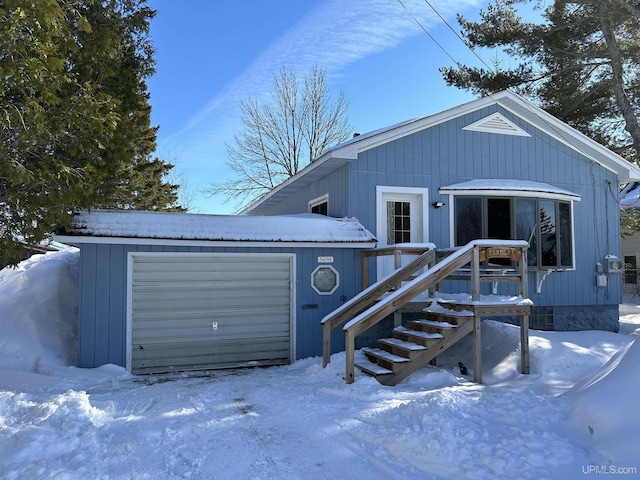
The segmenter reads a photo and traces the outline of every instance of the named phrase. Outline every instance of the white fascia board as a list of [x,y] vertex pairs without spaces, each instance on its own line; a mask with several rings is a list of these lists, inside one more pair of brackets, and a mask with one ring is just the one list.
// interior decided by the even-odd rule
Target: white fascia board
[[337,160],[349,161],[357,159],[357,150],[355,153],[351,153],[352,156],[342,156],[343,149],[339,151],[342,153],[338,156],[338,150],[330,150],[321,156],[316,160],[310,163],[292,177],[290,177],[270,191],[265,194],[242,209],[237,213],[240,215],[245,215],[261,205],[267,200],[277,194],[290,185],[332,159]]
[[196,240],[169,239],[149,238],[117,237],[101,237],[61,235],[55,235],[56,240],[66,244],[75,246],[81,244],[107,244],[130,245],[171,246],[219,247],[260,248],[266,247],[271,248],[275,247],[300,248],[359,248],[370,249],[376,247],[378,241],[360,242],[310,242],[270,241],[218,241]]
[[[563,122],[539,107],[525,100],[521,97],[509,91],[504,91],[488,96],[494,100],[501,106],[516,116],[526,121],[561,143],[569,147],[617,175],[621,181],[640,180],[640,169],[604,146]],[[515,108],[513,104],[531,113],[533,117],[525,116]],[[618,168],[605,164],[599,156],[606,158]],[[584,148],[580,148],[574,141],[583,144]],[[591,149],[596,155],[586,150]]]

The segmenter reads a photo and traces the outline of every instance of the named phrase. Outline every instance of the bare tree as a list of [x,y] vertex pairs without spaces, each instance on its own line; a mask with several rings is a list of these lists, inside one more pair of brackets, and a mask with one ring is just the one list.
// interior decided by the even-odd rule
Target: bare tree
[[314,65],[305,77],[302,88],[293,72],[284,66],[274,78],[274,89],[271,103],[262,104],[250,96],[241,103],[243,131],[234,136],[234,145],[227,145],[228,165],[235,175],[232,179],[218,183],[213,182],[206,192],[212,195],[219,194],[239,201],[238,208],[269,191],[319,157],[327,148],[350,138],[352,130],[347,117],[348,102],[341,91],[336,101],[332,103],[324,69]]

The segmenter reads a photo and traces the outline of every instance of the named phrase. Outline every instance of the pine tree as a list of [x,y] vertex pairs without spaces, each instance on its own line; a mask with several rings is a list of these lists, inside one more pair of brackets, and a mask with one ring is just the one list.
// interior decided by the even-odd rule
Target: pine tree
[[[550,4],[525,0],[497,0],[480,13],[482,21],[474,22],[458,17],[464,36],[471,48],[484,47],[501,49],[510,59],[511,68],[502,69],[497,61],[494,69],[463,66],[441,69],[447,84],[485,94],[508,88],[513,89],[537,102],[546,110],[553,115],[632,160],[637,160],[640,149],[640,126],[638,122],[640,103],[640,83],[638,75],[640,64],[640,12],[637,3],[624,0],[599,0],[555,1]],[[527,22],[518,16],[517,5],[536,3],[540,9],[546,5],[541,17],[541,23]]]
[[[144,175],[145,163],[161,162],[166,170],[171,166],[149,156],[155,149],[156,129],[150,126],[149,96],[143,80],[154,72],[153,48],[148,38],[149,22],[156,13],[146,6],[146,0],[110,0],[106,1],[56,0],[21,1],[8,0],[0,4],[0,198],[0,255],[6,263],[16,263],[20,257],[16,238],[23,237],[28,243],[37,243],[53,230],[70,222],[74,210],[106,205],[98,195],[116,191],[128,182],[128,174]],[[136,190],[140,197],[152,190],[168,188],[157,174],[155,184]],[[163,198],[161,208],[175,208],[176,196]]]

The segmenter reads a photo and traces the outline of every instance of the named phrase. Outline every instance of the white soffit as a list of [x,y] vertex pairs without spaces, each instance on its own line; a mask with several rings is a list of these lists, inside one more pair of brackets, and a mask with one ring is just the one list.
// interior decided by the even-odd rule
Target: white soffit
[[531,135],[499,113],[495,113],[462,128],[463,130],[474,131],[507,135],[521,136],[530,137]]

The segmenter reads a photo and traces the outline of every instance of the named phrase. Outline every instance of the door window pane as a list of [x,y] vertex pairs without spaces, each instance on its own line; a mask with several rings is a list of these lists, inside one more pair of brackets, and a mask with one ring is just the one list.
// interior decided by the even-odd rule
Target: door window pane
[[399,243],[407,243],[411,241],[410,202],[392,201],[387,201],[387,245],[391,245]]
[[462,246],[473,240],[482,238],[482,205],[481,198],[475,197],[457,197],[455,200],[455,220],[456,246]]
[[556,222],[555,201],[539,201],[539,221],[542,263],[542,266],[557,266],[557,241]]

